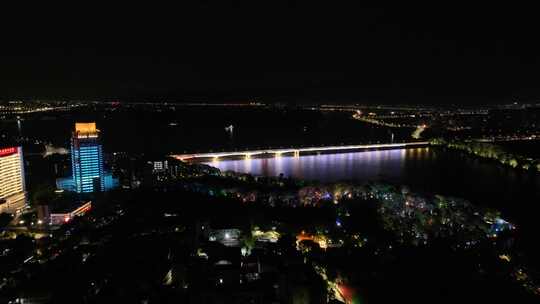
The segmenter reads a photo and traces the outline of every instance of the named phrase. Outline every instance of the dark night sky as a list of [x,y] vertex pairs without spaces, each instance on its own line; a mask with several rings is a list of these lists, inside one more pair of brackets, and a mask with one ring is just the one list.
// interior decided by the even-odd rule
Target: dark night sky
[[540,65],[539,24],[532,8],[430,6],[369,8],[315,5],[308,2],[293,2],[282,4],[220,5],[207,2],[179,7],[111,7],[73,6],[68,11],[47,7],[3,13],[0,51],[0,98],[25,97],[54,97],[87,98],[117,97],[121,99],[161,98],[180,99],[185,96],[226,96],[298,97],[325,100],[441,103],[477,103],[536,99],[540,94]]

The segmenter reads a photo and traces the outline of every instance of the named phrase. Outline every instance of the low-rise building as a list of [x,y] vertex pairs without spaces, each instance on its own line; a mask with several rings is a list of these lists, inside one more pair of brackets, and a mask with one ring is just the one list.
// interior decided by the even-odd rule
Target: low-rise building
[[212,229],[209,234],[209,241],[213,241],[218,242],[226,246],[231,247],[236,247],[240,246],[241,235],[242,233],[240,229],[236,229]]
[[70,221],[77,216],[81,216],[87,213],[92,207],[91,201],[84,202],[79,202],[64,206],[54,208],[50,213],[49,218],[49,224],[52,226],[57,226],[61,225]]

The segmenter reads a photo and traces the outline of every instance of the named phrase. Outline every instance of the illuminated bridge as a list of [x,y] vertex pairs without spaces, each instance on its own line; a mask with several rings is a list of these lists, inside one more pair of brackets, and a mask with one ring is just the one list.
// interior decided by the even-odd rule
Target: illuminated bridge
[[289,154],[299,158],[301,153],[335,152],[360,150],[379,149],[392,149],[416,147],[430,145],[426,140],[421,142],[396,143],[382,144],[350,145],[316,147],[296,148],[265,149],[246,151],[221,152],[199,153],[190,154],[170,155],[173,157],[180,160],[187,160],[206,159],[210,158],[216,160],[220,158],[233,157],[242,157],[248,159],[254,156],[272,155],[276,157],[279,157],[285,154]]

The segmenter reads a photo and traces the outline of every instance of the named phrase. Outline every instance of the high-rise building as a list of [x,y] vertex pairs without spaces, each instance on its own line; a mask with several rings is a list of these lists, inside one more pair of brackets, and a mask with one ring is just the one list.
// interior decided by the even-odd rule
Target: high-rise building
[[105,188],[102,147],[98,138],[99,131],[96,127],[96,123],[76,123],[71,142],[71,151],[72,171],[75,189],[78,193],[103,191]]
[[57,186],[61,189],[74,191],[78,193],[86,193],[106,191],[116,186],[117,182],[110,173],[105,172],[103,159],[102,146],[99,140],[99,131],[96,127],[95,121],[90,123],[76,123],[74,132],[72,133],[71,146],[72,178],[61,179],[57,180]]
[[24,208],[26,204],[26,198],[23,156],[21,147],[8,147],[6,148],[0,148],[0,213],[16,213]]

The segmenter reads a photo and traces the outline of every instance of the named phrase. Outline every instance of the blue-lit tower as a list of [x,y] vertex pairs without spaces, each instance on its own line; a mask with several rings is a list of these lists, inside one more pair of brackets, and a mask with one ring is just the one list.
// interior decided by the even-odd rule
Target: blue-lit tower
[[72,175],[70,177],[58,178],[56,182],[58,189],[80,193],[86,193],[106,191],[116,188],[119,184],[118,179],[114,178],[110,172],[105,171],[103,157],[102,146],[99,140],[99,131],[96,127],[95,122],[89,123],[76,123],[74,131],[72,135],[71,144]]
[[102,147],[99,138],[99,131],[96,127],[96,123],[76,123],[71,142],[71,155],[72,163],[73,185],[75,191],[79,193],[98,192],[105,190],[105,182]]

